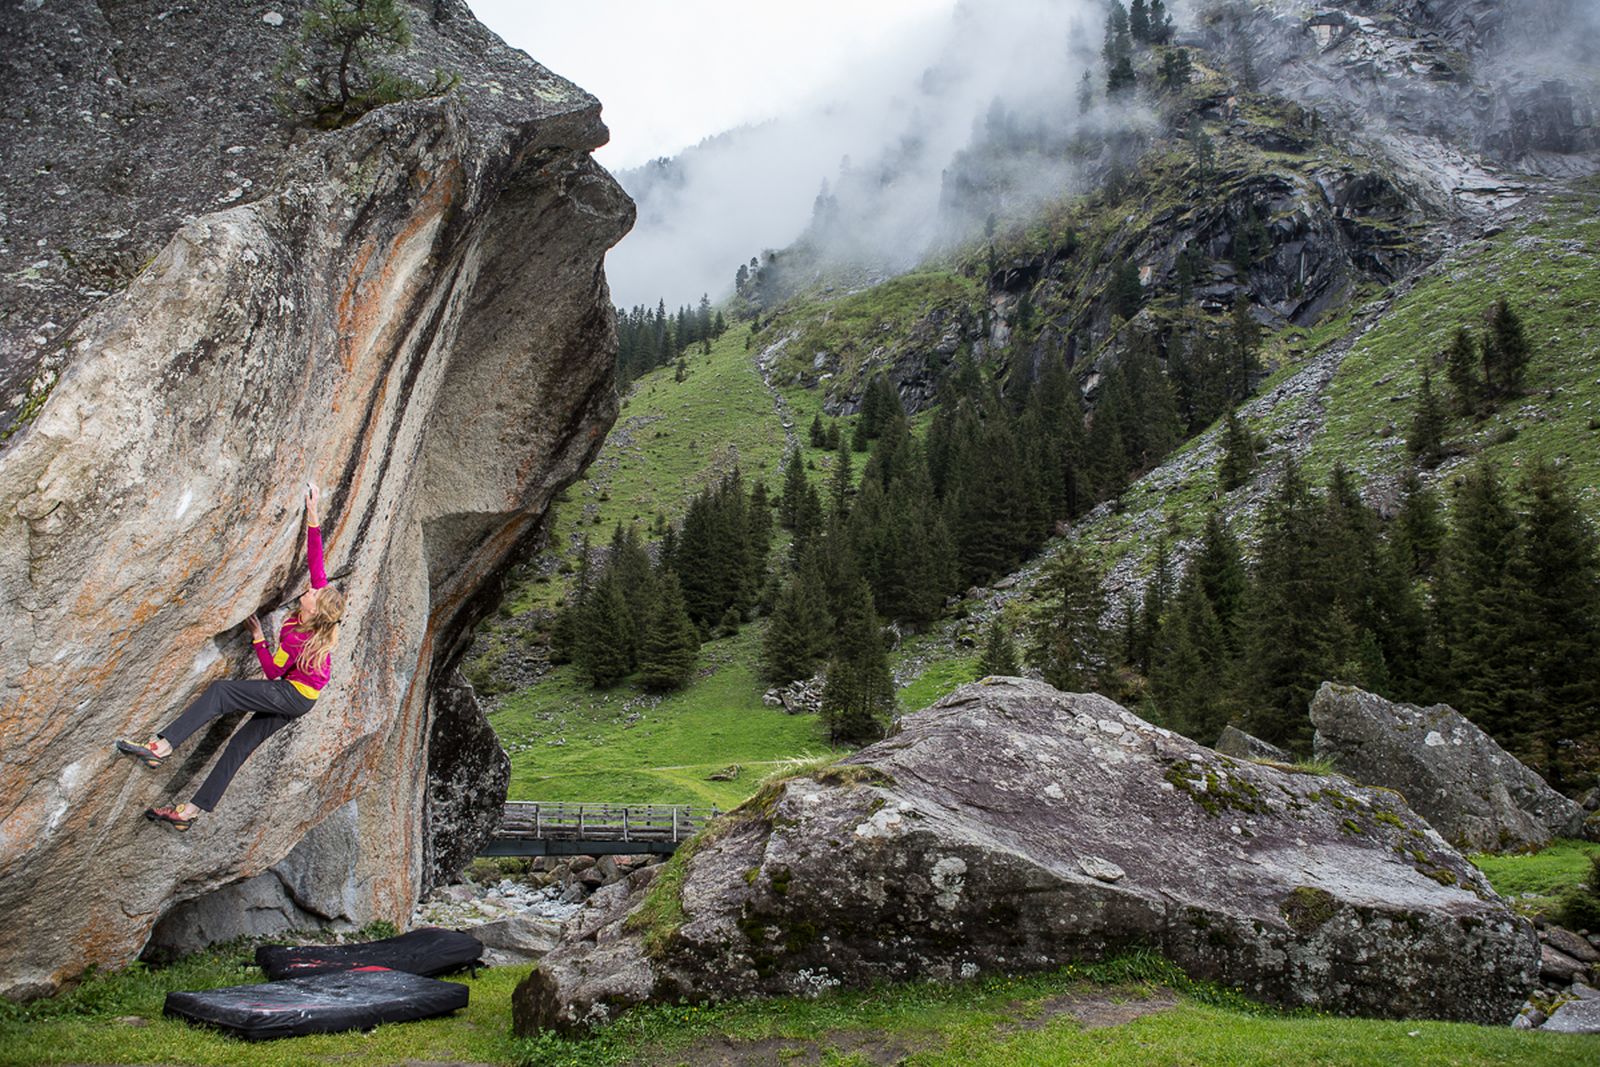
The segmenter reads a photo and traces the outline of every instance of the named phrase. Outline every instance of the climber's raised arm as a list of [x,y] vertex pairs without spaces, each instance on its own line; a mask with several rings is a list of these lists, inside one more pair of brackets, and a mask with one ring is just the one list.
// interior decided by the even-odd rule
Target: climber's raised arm
[[328,585],[319,523],[318,506],[320,498],[320,491],[314,483],[308,482],[305,501],[307,526],[306,531],[307,552],[311,589],[320,590]]

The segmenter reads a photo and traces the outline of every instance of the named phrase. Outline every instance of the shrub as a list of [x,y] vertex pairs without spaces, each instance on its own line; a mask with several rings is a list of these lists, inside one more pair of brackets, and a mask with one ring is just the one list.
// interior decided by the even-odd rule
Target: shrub
[[429,83],[414,82],[381,64],[380,57],[402,54],[410,49],[413,40],[410,25],[397,0],[316,0],[305,14],[297,41],[286,49],[275,72],[281,87],[277,104],[290,117],[324,129],[337,129],[386,104],[441,95],[459,85],[459,76],[435,70]]

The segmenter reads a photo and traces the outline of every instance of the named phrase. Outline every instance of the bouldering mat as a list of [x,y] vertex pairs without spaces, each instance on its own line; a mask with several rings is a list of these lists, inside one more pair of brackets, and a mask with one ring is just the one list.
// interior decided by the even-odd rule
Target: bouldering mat
[[256,953],[256,962],[271,979],[301,977],[368,966],[377,966],[424,976],[433,976],[459,970],[476,962],[482,954],[483,946],[477,939],[466,933],[430,927],[423,927],[395,937],[364,943],[335,946],[259,946]]
[[192,992],[168,992],[163,1011],[168,1015],[214,1027],[250,1041],[369,1028],[378,1024],[416,1020],[447,1013],[468,1004],[469,987],[384,968],[363,968],[272,982]]

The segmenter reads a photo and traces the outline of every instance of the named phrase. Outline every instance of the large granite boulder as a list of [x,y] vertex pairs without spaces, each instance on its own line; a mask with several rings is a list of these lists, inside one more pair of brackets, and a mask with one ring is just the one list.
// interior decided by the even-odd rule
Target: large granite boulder
[[[456,0],[406,4],[417,42],[407,72],[437,67],[462,77],[449,96],[386,106],[337,131],[291,130],[273,106],[271,74],[307,3],[52,1],[7,4],[0,13],[3,137],[0,148],[0,648],[0,913],[0,995],[47,993],[91,965],[114,967],[135,958],[161,917],[220,890],[204,926],[220,930],[229,908],[405,926],[421,891],[483,831],[504,757],[463,686],[436,695],[507,567],[535,547],[549,500],[588,463],[615,416],[614,321],[601,258],[632,222],[632,204],[589,154],[607,139],[597,100],[497,40]],[[321,481],[330,569],[349,606],[331,683],[314,711],[270,740],[245,765],[218,809],[181,838],[139,818],[143,807],[187,797],[234,722],[218,722],[159,774],[111,753],[117,736],[146,737],[219,677],[258,675],[241,622],[284,603],[304,582],[300,498],[307,479]]]
[[1505,751],[1485,733],[1446,704],[1427,707],[1396,703],[1352,687],[1324,683],[1311,703],[1310,714],[1316,728],[1313,752],[1356,780],[1397,791],[1453,845],[1469,851],[1519,851],[1540,848],[1556,836],[1576,836],[1583,832],[1585,813],[1579,805],[1549,787],[1540,776]]
[[802,993],[887,980],[1034,971],[1150,947],[1196,977],[1233,986],[1269,1003],[1340,1013],[1509,1023],[1538,974],[1539,950],[1532,926],[1509,910],[1481,875],[1392,792],[1227,758],[1147,722],[1100,696],[1063,694],[1039,682],[997,677],[972,684],[903,721],[901,732],[824,770],[770,786],[688,846],[648,889],[598,894],[512,999],[518,1032],[581,1029],[636,1003]]

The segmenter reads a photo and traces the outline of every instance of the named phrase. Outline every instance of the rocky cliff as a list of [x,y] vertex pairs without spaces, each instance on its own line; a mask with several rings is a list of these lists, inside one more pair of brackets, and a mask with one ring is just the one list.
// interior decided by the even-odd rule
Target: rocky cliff
[[[272,106],[270,73],[306,5],[199,0],[183,5],[55,0],[8,5],[0,17],[6,135],[0,146],[0,512],[0,904],[12,930],[0,950],[0,991],[15,997],[49,991],[90,965],[116,966],[136,956],[160,918],[182,904],[251,882],[238,901],[275,894],[285,911],[356,924],[380,918],[403,924],[435,869],[460,855],[462,837],[503,794],[504,758],[465,687],[439,685],[505,566],[535,543],[549,498],[583,469],[614,417],[614,327],[601,256],[632,224],[632,204],[588,153],[607,138],[596,100],[498,41],[456,0],[408,6],[417,46],[405,63],[462,76],[449,96],[386,106],[332,133],[290,129]],[[331,682],[314,711],[258,750],[215,812],[179,838],[138,818],[144,806],[188,796],[233,723],[218,724],[157,775],[111,753],[116,736],[147,736],[215,679],[255,673],[242,620],[281,605],[303,582],[299,499],[308,478],[322,482],[330,569],[350,604]]]
[[1368,789],[1341,777],[1298,773],[1225,757],[1154,726],[1098,695],[1063,694],[1039,682],[990,677],[902,720],[900,733],[822,771],[770,786],[693,842],[650,883],[643,871],[597,895],[513,997],[516,1029],[582,1029],[634,1004],[809,993],[888,980],[1025,972],[1152,947],[1197,978],[1220,982],[1272,1003],[1342,1014],[1509,1022],[1537,975],[1539,949],[1531,924],[1515,915],[1474,868],[1392,792]]

